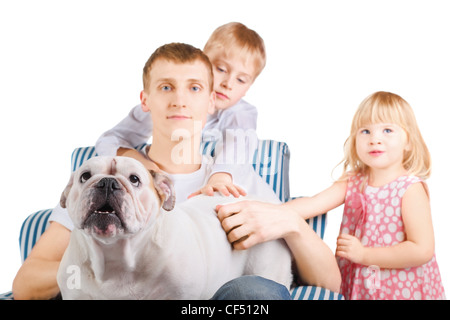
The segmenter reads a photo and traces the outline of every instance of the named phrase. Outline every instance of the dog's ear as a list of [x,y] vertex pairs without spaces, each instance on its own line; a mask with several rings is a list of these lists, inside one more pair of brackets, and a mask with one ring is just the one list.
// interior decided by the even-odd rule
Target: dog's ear
[[60,204],[62,208],[66,208],[66,201],[72,187],[74,178],[74,171],[71,175],[71,176],[67,185],[61,195],[60,202]]
[[173,186],[173,183],[169,177],[164,174],[156,172],[152,170],[148,170],[153,178],[155,188],[159,196],[163,209],[170,211],[174,208],[175,204],[175,194]]

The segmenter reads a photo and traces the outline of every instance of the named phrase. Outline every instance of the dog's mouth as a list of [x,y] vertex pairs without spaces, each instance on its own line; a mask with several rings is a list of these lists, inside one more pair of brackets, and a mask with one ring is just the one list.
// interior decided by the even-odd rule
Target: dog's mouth
[[95,212],[92,213],[97,214],[116,214],[116,212],[112,206],[108,203],[107,203],[101,207],[93,211]]
[[86,218],[83,224],[83,229],[91,233],[95,233],[99,236],[106,237],[114,237],[115,235],[123,233],[125,228],[124,224],[121,218],[120,210],[111,203],[107,202],[102,205],[88,213]]

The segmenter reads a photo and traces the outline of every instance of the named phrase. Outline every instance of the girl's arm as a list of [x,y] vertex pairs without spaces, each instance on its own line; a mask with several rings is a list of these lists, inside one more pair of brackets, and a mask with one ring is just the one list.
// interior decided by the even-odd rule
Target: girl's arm
[[304,219],[308,219],[310,218],[324,213],[339,206],[344,203],[347,185],[347,181],[336,181],[332,186],[325,190],[319,193],[312,197],[308,197],[298,198],[282,204],[283,209],[288,210],[294,211]]
[[337,248],[336,255],[350,260],[363,265],[375,265],[381,268],[405,268],[419,266],[431,260],[434,254],[434,236],[429,199],[423,183],[415,183],[409,187],[403,197],[402,204],[402,215],[404,226],[404,230],[406,239],[402,242],[389,247],[363,247],[358,239],[349,235],[340,235],[337,242]]

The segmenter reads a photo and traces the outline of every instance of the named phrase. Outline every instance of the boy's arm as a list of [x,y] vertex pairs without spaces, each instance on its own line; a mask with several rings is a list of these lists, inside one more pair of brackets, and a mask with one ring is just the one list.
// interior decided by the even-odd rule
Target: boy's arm
[[258,115],[257,108],[250,104],[242,100],[240,100],[237,104],[228,109],[224,110],[221,117],[221,121],[220,130],[229,129],[256,130],[257,126],[257,117]]
[[322,214],[331,210],[339,206],[344,203],[347,185],[347,181],[337,181],[331,186],[325,190],[319,193],[312,197],[308,197],[298,198],[287,202],[282,204],[283,209],[285,209],[293,211],[300,215],[304,219],[308,219],[315,216]]
[[217,143],[215,150],[215,164],[213,169],[224,171],[223,166],[231,165],[252,164],[255,152],[257,150],[259,141],[256,133],[257,115],[257,108],[242,101],[236,105],[224,111],[221,116],[219,129],[222,134],[222,140]]
[[137,105],[129,112],[128,116],[111,129],[103,133],[96,142],[95,146],[97,154],[101,156],[115,156],[119,147],[129,148],[133,148],[138,145],[147,142],[152,133],[152,122],[150,112],[143,112],[141,105]]
[[242,167],[247,165],[252,164],[254,154],[258,145],[258,139],[254,130],[247,132],[241,131],[236,133],[233,130],[226,133],[224,140],[218,141],[215,147],[214,163],[212,166],[212,173],[206,185],[202,188],[191,194],[188,198],[201,194],[213,196],[215,190],[228,197],[231,194],[237,198],[241,195],[246,196],[245,190],[233,183],[233,172],[241,171]]

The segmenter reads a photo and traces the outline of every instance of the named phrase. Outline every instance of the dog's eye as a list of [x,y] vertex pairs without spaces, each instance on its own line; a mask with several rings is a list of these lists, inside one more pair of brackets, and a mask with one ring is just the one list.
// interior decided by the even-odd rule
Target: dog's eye
[[80,177],[80,183],[84,183],[89,179],[90,179],[92,175],[91,174],[88,170],[87,172],[84,172]]
[[130,175],[129,179],[132,184],[137,187],[140,185],[140,180],[138,176],[134,175]]

